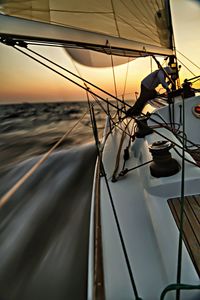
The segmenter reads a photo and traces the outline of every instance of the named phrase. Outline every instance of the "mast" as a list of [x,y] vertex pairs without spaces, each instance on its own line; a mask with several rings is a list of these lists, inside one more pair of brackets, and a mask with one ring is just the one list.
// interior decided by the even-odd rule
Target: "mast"
[[169,26],[170,38],[170,45],[173,52],[173,54],[169,56],[169,64],[172,69],[176,71],[173,72],[175,73],[171,75],[171,77],[174,83],[172,85],[172,90],[176,90],[177,85],[179,85],[179,70],[177,60],[176,51],[174,34],[172,22],[171,8],[170,4],[170,0],[165,0],[166,9],[167,13]]

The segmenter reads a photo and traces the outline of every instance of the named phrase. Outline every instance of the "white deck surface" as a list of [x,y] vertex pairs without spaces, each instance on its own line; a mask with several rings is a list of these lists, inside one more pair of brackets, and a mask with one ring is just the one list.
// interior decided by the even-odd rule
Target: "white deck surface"
[[[144,166],[136,170],[130,172],[115,183],[111,182],[112,173],[115,166],[115,160],[121,136],[121,131],[117,130],[109,139],[104,150],[104,164],[120,225],[138,292],[139,296],[143,299],[154,300],[159,299],[161,293],[166,286],[172,283],[176,283],[177,262],[178,250],[178,237],[179,233],[171,212],[166,200],[172,197],[180,196],[181,184],[181,171],[177,174],[170,177],[160,178],[155,178],[150,175],[149,165]],[[104,273],[105,285],[106,299],[135,299],[120,241],[104,178],[101,178],[101,207]],[[151,159],[151,155],[148,150],[148,145],[154,141],[162,139],[155,134],[152,134],[143,139],[137,139],[131,148],[131,156],[126,165],[127,169],[141,164]],[[185,194],[196,194],[200,193],[200,169],[190,164],[186,163],[185,182]],[[183,244],[182,283],[195,284],[199,284],[199,278],[195,270],[185,246]],[[181,292],[181,299],[200,299],[200,292],[194,291],[184,292]],[[165,129],[159,129],[165,135],[174,139],[178,144],[178,140],[174,137]],[[174,299],[175,292],[170,292],[165,299]],[[181,163],[180,157],[172,150],[172,156]],[[128,139],[123,144],[121,154],[123,157],[123,149],[127,147]],[[121,167],[123,162],[121,158]],[[187,157],[192,160],[191,156]]]

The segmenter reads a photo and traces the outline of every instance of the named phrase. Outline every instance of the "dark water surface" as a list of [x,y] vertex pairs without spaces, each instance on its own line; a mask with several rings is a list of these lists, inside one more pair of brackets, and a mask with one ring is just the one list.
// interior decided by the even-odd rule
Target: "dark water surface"
[[[28,158],[47,152],[63,135],[67,131],[74,125],[88,108],[87,102],[66,102],[64,103],[44,103],[32,104],[26,103],[22,104],[4,105],[0,105],[0,175],[20,162],[25,160]],[[61,144],[58,149],[67,149],[75,145],[79,145],[87,143],[93,140],[92,130],[90,122],[90,117],[88,113],[85,118],[81,122],[65,140]],[[100,108],[96,106],[96,118],[100,128],[104,127],[105,116],[100,112]]]
[[[17,191],[0,210],[0,300],[76,300],[87,299],[87,274],[90,212],[93,179],[96,156],[96,149],[94,145],[92,132],[88,113],[76,129],[63,142],[57,150]],[[79,103],[61,103],[6,105],[0,105],[0,196],[4,195],[39,159],[41,155],[47,152],[75,123],[87,109],[87,103]],[[100,128],[104,128],[104,117],[97,108],[96,117]]]

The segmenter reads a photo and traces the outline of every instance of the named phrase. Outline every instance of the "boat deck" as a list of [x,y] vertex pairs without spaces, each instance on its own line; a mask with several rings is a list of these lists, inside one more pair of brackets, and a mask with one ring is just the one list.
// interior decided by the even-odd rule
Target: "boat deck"
[[[183,233],[183,237],[184,241],[192,260],[198,274],[200,277],[200,195],[194,195],[192,196],[186,196],[184,199],[184,210]],[[179,229],[180,227],[180,209],[181,205],[180,198],[174,198],[168,200],[168,203],[174,218],[178,227]]]
[[196,149],[198,150],[190,150],[189,152],[190,154],[199,166],[200,166],[200,149]]

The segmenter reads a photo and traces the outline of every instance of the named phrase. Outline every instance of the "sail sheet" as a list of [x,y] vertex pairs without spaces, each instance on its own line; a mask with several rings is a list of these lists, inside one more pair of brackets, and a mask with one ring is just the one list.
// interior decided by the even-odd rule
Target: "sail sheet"
[[[57,29],[52,31],[52,35],[47,34],[47,38],[51,38],[58,41],[63,40],[66,44],[69,43],[74,46],[95,50],[121,55],[129,55],[131,54],[135,56],[146,55],[150,53],[169,55],[172,53],[172,49],[169,12],[164,0],[113,0],[72,0],[40,0],[36,1],[6,0],[2,0],[0,6],[0,10],[2,14],[18,17],[20,18],[53,24]],[[65,37],[59,35],[59,31],[66,32]],[[35,37],[41,36],[39,33],[35,33]],[[53,36],[56,30],[57,36]]]

